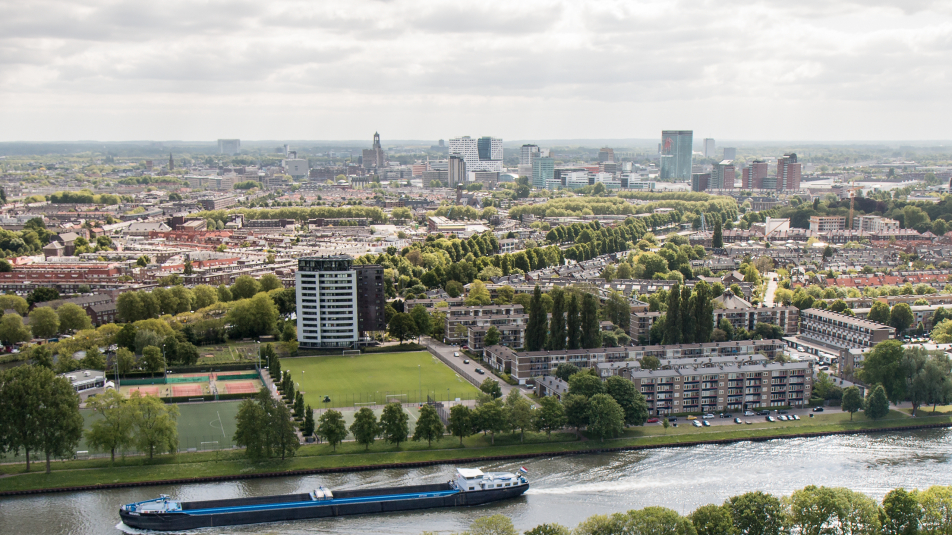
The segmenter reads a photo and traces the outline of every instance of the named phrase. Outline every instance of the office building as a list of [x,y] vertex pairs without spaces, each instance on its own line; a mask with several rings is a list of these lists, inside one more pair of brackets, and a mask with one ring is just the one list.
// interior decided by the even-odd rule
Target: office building
[[308,159],[286,159],[283,163],[288,175],[289,175],[293,178],[300,178],[307,177],[309,172]]
[[612,148],[605,147],[600,150],[598,154],[598,162],[615,162],[614,153]]
[[715,158],[715,140],[712,138],[705,138],[703,141],[703,153],[705,158]]
[[386,155],[381,146],[379,133],[375,132],[371,149],[363,149],[362,154],[362,165],[367,169],[379,169],[386,166]]
[[793,153],[783,155],[778,161],[776,183],[776,189],[779,191],[797,191],[800,189],[801,169],[801,164],[797,162],[797,155]]
[[491,190],[495,188],[499,180],[500,172],[490,171],[476,171],[468,173],[468,182],[473,183],[478,183],[482,184],[484,190]]
[[531,184],[535,188],[542,189],[546,188],[547,182],[555,180],[555,167],[554,160],[550,157],[538,157],[533,159],[532,166]]
[[449,187],[456,188],[458,185],[465,184],[467,173],[466,162],[460,155],[450,155],[448,159],[447,170],[447,178]]
[[730,147],[725,147],[723,150],[723,159],[728,160],[736,160],[736,148]]
[[809,230],[816,232],[823,232],[840,231],[845,230],[845,226],[846,218],[841,216],[811,216],[809,222]]
[[518,167],[518,176],[524,176],[531,179],[532,175],[532,163],[535,158],[541,156],[540,149],[537,145],[526,144],[521,147],[520,155],[520,159]]
[[898,231],[900,226],[898,221],[880,216],[870,215],[854,216],[853,226],[853,230],[871,233],[877,233],[889,231]]
[[343,255],[322,257],[307,257],[298,259],[298,271],[295,275],[298,324],[298,341],[301,347],[311,348],[330,347],[354,347],[360,342],[360,333],[385,330],[383,267],[378,265],[354,265],[351,257]]
[[711,173],[692,173],[692,191],[697,192],[702,192],[708,189],[711,177]]
[[503,156],[502,139],[490,137],[483,137],[476,139],[466,136],[449,139],[449,154],[454,154],[463,158],[466,164],[467,171],[491,171],[502,172],[502,162]]
[[687,130],[680,130],[676,131],[662,131],[660,180],[678,180],[687,181],[691,180],[693,160],[693,131]]
[[240,153],[240,139],[218,139],[218,144],[219,154],[231,155],[235,155]]
[[723,160],[713,166],[710,182],[710,188],[718,190],[727,189],[734,189],[736,175],[733,161],[729,160]]
[[755,160],[747,164],[742,171],[742,189],[764,189],[764,182],[768,174],[768,164],[761,160]]

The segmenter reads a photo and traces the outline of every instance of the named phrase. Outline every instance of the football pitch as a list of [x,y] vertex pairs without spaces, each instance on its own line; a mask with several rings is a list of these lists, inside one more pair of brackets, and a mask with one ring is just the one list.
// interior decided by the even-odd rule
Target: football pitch
[[199,451],[232,448],[232,438],[236,430],[236,417],[241,401],[228,401],[228,402],[176,404],[181,414],[178,419],[179,449],[184,450],[194,449]]
[[437,401],[474,399],[479,390],[427,352],[409,352],[288,358],[281,360],[281,369],[290,371],[296,385],[304,394],[305,402],[314,409],[370,406],[384,404],[388,402],[415,403],[426,402],[428,395]]

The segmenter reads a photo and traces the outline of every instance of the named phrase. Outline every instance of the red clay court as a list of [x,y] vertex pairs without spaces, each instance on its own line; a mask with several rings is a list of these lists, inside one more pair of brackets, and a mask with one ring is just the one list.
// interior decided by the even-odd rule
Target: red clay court
[[175,397],[198,396],[203,396],[203,391],[202,386],[198,384],[189,384],[185,385],[176,385],[172,386],[172,395]]
[[231,394],[254,393],[258,391],[258,387],[254,381],[231,381],[224,384],[225,393]]

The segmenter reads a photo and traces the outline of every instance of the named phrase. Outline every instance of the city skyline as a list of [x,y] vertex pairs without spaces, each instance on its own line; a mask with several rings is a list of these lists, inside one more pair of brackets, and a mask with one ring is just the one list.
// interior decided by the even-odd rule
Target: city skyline
[[940,117],[952,110],[946,98],[952,82],[944,73],[952,55],[945,45],[952,34],[952,8],[941,2],[884,2],[873,6],[846,2],[809,2],[790,5],[744,2],[696,6],[661,3],[539,3],[456,5],[397,2],[364,6],[288,3],[218,5],[101,3],[92,1],[7,4],[0,22],[0,141],[191,139],[365,139],[367,131],[385,131],[388,139],[433,139],[485,133],[509,140],[558,139],[655,138],[660,130],[684,128],[714,139],[859,141],[947,139]]

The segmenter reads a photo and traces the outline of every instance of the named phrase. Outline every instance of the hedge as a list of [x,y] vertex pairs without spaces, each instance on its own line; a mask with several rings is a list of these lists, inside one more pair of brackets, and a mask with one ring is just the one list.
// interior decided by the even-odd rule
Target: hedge
[[[201,396],[188,396],[168,397],[160,398],[166,403],[186,403],[201,398],[202,401],[216,401],[216,397],[213,395],[203,395]],[[256,397],[258,393],[236,393],[234,394],[219,394],[217,398],[218,401],[236,400],[243,399],[250,399]]]

